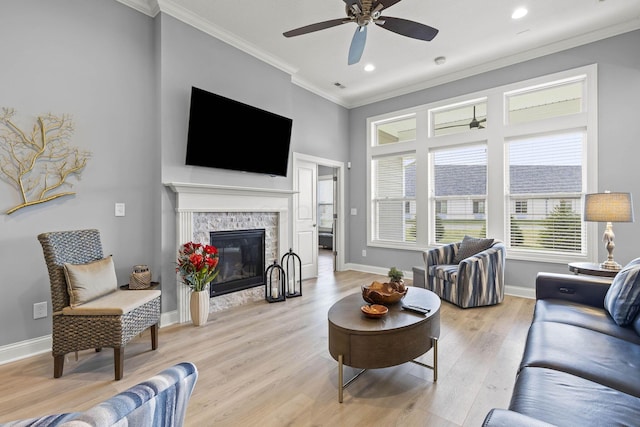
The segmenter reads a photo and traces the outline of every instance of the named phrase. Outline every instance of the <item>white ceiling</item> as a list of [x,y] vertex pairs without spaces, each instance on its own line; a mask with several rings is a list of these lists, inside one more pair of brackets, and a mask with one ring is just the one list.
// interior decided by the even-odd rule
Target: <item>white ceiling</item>
[[[357,24],[349,23],[292,38],[284,38],[283,32],[317,22],[346,17],[344,0],[117,0],[151,16],[161,11],[183,21],[291,74],[293,82],[341,105],[350,108],[436,85],[640,28],[640,0],[403,0],[383,11],[383,15],[407,19],[438,28],[440,33],[429,43],[398,35],[374,25],[369,26],[366,44],[361,61],[356,65],[347,66],[347,53]],[[517,21],[511,19],[511,13],[518,6],[528,7],[529,14]],[[444,65],[435,65],[434,59],[440,56],[447,57]],[[370,63],[376,66],[375,72],[367,72],[362,68]]]

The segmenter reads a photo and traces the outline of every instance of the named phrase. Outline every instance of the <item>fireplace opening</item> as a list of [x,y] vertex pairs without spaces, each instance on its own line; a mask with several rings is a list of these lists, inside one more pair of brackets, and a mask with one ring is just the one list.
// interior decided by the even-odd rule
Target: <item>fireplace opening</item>
[[210,286],[211,297],[218,296],[258,286],[264,285],[265,257],[265,229],[250,229],[246,230],[218,231],[210,232],[210,244],[218,248],[219,258],[218,267],[219,273]]

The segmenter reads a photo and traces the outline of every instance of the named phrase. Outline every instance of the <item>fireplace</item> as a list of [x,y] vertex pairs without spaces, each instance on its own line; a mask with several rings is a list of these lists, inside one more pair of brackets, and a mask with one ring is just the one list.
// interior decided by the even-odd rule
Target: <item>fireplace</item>
[[219,231],[210,232],[210,244],[218,249],[219,258],[218,269],[219,273],[210,286],[211,297],[218,296],[258,286],[264,285],[265,259],[265,229],[247,229],[245,230]]
[[[204,243],[210,241],[210,231],[217,231],[266,228],[265,260],[280,259],[288,248],[292,248],[292,240],[289,234],[292,199],[294,191],[288,190],[173,182],[164,184],[175,192],[176,214],[177,223],[175,248],[171,248],[172,253],[183,243],[189,241]],[[221,310],[238,303],[264,300],[263,288],[254,287],[240,292],[231,292],[220,298],[210,298],[210,312]],[[187,286],[181,285],[177,287],[177,314],[179,323],[190,322],[190,301],[191,291]],[[221,220],[217,217],[209,217],[209,215],[251,215],[248,219]],[[175,280],[176,284],[180,284],[180,279],[176,273]],[[247,224],[237,228],[238,223]],[[253,217],[257,214],[258,218]]]

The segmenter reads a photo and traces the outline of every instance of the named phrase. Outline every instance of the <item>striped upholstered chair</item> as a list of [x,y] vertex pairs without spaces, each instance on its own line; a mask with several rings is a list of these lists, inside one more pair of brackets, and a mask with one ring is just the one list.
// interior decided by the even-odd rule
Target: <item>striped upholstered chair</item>
[[441,298],[462,308],[492,305],[502,302],[504,298],[504,272],[506,249],[504,243],[494,240],[489,248],[474,253],[470,256],[466,256],[460,251],[462,242],[451,243],[434,249],[428,250],[423,253],[425,264],[425,288],[434,292]]
[[42,246],[49,275],[52,304],[52,354],[54,358],[54,378],[62,376],[66,354],[83,350],[92,349],[99,351],[104,347],[114,349],[114,361],[115,379],[119,381],[123,377],[124,349],[126,343],[150,327],[152,349],[157,349],[161,291],[157,290],[141,290],[129,291],[119,290],[111,257],[104,257],[99,231],[94,229],[51,232],[39,234],[38,239]]
[[166,369],[146,380],[101,402],[85,411],[80,412],[62,413],[47,415],[35,418],[12,421],[1,425],[5,427],[120,427],[126,426],[145,427],[183,427],[189,401],[198,378],[198,370],[192,362],[182,362]]

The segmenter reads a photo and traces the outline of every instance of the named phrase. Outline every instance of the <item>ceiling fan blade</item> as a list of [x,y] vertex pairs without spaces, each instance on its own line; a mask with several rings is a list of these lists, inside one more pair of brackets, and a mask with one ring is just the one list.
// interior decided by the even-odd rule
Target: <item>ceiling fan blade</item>
[[416,39],[427,41],[430,41],[438,34],[439,30],[429,26],[412,21],[400,18],[381,16],[379,20],[375,20],[375,24],[387,30],[394,32],[398,34]]
[[459,124],[457,125],[450,125],[446,126],[436,127],[435,130],[439,130],[452,128],[461,127],[465,127],[469,125],[467,124]]
[[402,0],[377,0],[379,1],[375,1],[372,7],[372,10],[375,10],[378,6],[380,3],[382,6],[381,11],[390,7],[401,1]]
[[352,39],[349,51],[348,58],[348,65],[352,65],[359,62],[363,53],[366,41],[367,31],[367,26],[359,26],[356,30]]
[[340,19],[335,19],[316,23],[305,26],[282,33],[286,37],[292,37],[301,35],[325,29],[340,25],[346,23],[351,22],[351,20],[347,18],[338,18]]

